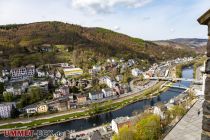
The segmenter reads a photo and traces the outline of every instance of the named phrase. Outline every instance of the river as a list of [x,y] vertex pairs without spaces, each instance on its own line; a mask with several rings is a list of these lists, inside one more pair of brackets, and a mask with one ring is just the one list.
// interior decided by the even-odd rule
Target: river
[[[72,120],[70,121],[57,124],[54,124],[37,128],[38,129],[53,130],[53,132],[60,131],[64,132],[64,131],[68,130],[72,130],[79,131],[83,130],[102,125],[102,124],[109,123],[114,119],[118,117],[127,116],[132,116],[134,112],[142,112],[146,106],[153,106],[157,103],[160,102],[165,103],[169,101],[171,99],[177,96],[185,90],[180,89],[170,88],[168,90],[162,93],[158,96],[151,99],[143,100],[130,104],[118,110],[107,113],[101,114],[90,118],[84,119]],[[184,78],[188,78],[192,79],[193,77],[193,68],[184,68],[182,71],[182,77]],[[192,84],[190,82],[180,81],[182,82],[173,83],[176,85],[182,84],[183,85],[187,87],[188,87]],[[6,138],[2,135],[0,135],[0,139],[3,140],[10,140],[13,138]]]
[[[151,99],[144,100],[136,102],[132,104],[126,106],[118,110],[107,113],[101,114],[90,118],[84,119],[72,120],[70,121],[52,125],[40,127],[37,129],[44,129],[48,130],[61,131],[72,130],[79,131],[102,125],[102,124],[109,123],[110,123],[112,119],[114,119],[118,117],[127,116],[132,116],[134,112],[141,112],[147,106],[152,106],[156,104],[157,102],[161,102],[165,103],[169,101],[172,97],[173,98],[183,92],[185,90],[180,89],[170,88],[168,90],[162,93],[158,96]],[[193,69],[191,68],[184,68],[182,72],[182,77],[184,78],[188,78],[192,79],[193,77]],[[182,81],[180,82],[175,83],[175,85],[177,85],[181,84],[187,87],[188,87],[192,84],[190,82]]]

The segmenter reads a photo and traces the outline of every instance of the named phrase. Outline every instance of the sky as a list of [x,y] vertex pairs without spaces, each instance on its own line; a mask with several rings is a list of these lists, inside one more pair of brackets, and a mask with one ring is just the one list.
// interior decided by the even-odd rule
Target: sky
[[87,27],[100,27],[109,29],[135,37],[147,40],[161,40],[177,38],[207,38],[207,27],[198,24],[197,19],[206,11],[210,8],[210,0],[0,0],[0,25],[11,24],[27,23],[45,21],[60,21],[73,24],[76,24]]

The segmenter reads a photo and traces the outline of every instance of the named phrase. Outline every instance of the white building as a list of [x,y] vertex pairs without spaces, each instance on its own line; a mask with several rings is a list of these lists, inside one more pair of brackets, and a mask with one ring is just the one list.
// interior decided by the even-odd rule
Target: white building
[[36,70],[37,74],[37,75],[39,78],[44,77],[46,76],[45,72],[38,69]]
[[8,76],[10,74],[9,70],[5,69],[4,70],[3,68],[2,73],[3,78],[4,76]]
[[92,100],[98,100],[103,98],[103,92],[92,92],[94,93],[89,93],[89,98]]
[[113,90],[110,88],[105,88],[107,89],[102,89],[103,95],[105,98],[113,96]]
[[10,118],[11,116],[11,111],[14,106],[15,109],[16,105],[15,102],[12,102],[8,103],[4,103],[0,104],[0,117],[3,118]]
[[138,76],[143,73],[142,72],[142,71],[137,68],[135,68],[131,70],[132,75],[134,76]]
[[118,82],[123,80],[123,75],[118,75],[115,77]]
[[119,133],[119,129],[123,126],[125,125],[130,126],[131,125],[130,118],[128,117],[118,117],[120,118],[113,119],[111,122],[112,130],[116,133],[118,134]]
[[107,76],[105,76],[104,79],[106,85],[110,88],[111,88],[115,87],[116,83],[115,81],[111,80],[111,78]]
[[73,76],[78,75],[79,75],[83,74],[83,70],[79,68],[65,67],[63,69],[65,77]]
[[7,93],[11,93],[14,94],[14,87],[13,86],[9,86],[5,88],[5,89]]
[[38,87],[44,92],[48,92],[48,86],[49,82],[47,81],[40,81],[42,82],[37,82],[30,86],[33,87]]
[[16,68],[10,70],[11,78],[13,80],[18,80],[25,79],[31,77],[33,77],[35,74],[35,66],[33,65],[27,65],[26,67],[22,67]]

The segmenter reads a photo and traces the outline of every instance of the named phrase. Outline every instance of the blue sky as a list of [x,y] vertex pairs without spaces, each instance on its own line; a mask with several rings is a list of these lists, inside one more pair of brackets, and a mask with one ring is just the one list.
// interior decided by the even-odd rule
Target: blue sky
[[135,37],[142,38],[148,40],[154,40],[178,38],[207,38],[207,27],[199,25],[197,21],[197,18],[210,8],[210,0],[0,0],[0,24],[28,23],[42,21],[61,21],[80,25],[88,27],[102,27],[106,28]]

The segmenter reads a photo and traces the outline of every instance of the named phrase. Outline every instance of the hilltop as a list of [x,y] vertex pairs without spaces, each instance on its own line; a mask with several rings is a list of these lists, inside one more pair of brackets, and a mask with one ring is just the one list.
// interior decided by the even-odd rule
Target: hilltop
[[175,48],[186,49],[190,49],[194,51],[199,54],[204,54],[206,49],[206,45],[208,40],[207,39],[191,38],[176,38],[178,39],[162,40],[154,41],[155,44],[160,45],[167,46],[171,46]]
[[[59,22],[39,22],[35,23],[15,25],[6,25],[0,26],[0,56],[2,59],[0,60],[1,66],[9,66],[14,67],[31,63],[39,64],[61,62],[66,61],[86,68],[90,67],[89,61],[91,61],[91,64],[98,63],[104,61],[106,58],[113,57],[128,59],[131,58],[142,60],[142,65],[148,65],[152,63],[184,56],[190,56],[195,54],[193,50],[180,48],[174,48],[170,46],[158,45],[154,43],[149,41],[145,41],[141,39],[135,38],[106,29],[100,28],[89,28],[71,24]],[[40,51],[46,47],[51,47],[51,51],[44,52]]]

